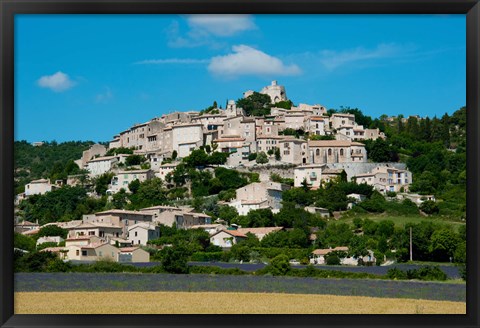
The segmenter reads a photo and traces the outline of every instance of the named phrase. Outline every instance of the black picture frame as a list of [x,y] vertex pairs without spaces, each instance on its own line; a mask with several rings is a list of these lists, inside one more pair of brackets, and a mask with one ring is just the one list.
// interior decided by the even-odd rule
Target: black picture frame
[[[362,326],[415,327],[433,326],[438,327],[479,327],[479,321],[479,253],[479,198],[478,187],[480,183],[478,171],[480,160],[479,141],[480,115],[479,95],[480,5],[476,0],[297,0],[157,0],[145,1],[123,0],[117,1],[105,0],[97,1],[87,0],[79,1],[57,0],[0,0],[1,20],[1,81],[0,96],[1,100],[0,137],[0,236],[1,271],[0,282],[1,298],[0,327],[167,327],[190,326],[207,327],[222,326],[327,327]],[[426,14],[465,14],[467,31],[467,104],[467,230],[467,315],[251,315],[14,315],[13,259],[13,206],[14,200],[13,177],[14,107],[14,14],[131,14],[150,14],[155,13],[170,14],[231,13],[254,14]]]

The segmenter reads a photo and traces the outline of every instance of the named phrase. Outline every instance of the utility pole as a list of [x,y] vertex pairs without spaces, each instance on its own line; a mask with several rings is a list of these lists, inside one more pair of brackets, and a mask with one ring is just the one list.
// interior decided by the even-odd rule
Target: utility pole
[[410,227],[410,261],[413,261],[412,250],[412,227]]

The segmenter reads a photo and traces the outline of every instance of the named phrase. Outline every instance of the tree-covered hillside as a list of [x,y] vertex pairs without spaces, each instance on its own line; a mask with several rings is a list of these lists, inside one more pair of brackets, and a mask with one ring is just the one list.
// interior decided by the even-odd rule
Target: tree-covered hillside
[[87,141],[73,141],[60,143],[54,142],[46,142],[41,146],[34,146],[25,141],[16,141],[14,144],[14,164],[15,170],[14,174],[15,182],[15,192],[19,193],[24,191],[24,185],[35,179],[46,178],[50,179],[52,182],[58,179],[66,179],[67,175],[79,173],[79,169],[74,160],[80,159],[83,151],[87,150],[95,142]]

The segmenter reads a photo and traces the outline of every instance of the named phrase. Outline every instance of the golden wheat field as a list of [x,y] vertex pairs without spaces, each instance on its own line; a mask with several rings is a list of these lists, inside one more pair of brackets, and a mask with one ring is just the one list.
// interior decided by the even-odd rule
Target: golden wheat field
[[458,302],[406,299],[378,298],[354,296],[341,296],[302,294],[211,292],[16,292],[15,297],[15,314],[410,314],[466,314],[466,303]]

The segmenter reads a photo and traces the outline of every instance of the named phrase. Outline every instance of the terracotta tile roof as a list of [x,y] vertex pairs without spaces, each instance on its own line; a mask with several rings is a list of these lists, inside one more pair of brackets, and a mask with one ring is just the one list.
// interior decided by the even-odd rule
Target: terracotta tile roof
[[355,176],[356,178],[363,177],[375,176],[377,174],[375,173],[362,173],[364,174],[359,174]]
[[36,183],[49,183],[49,180],[45,179],[37,179],[39,180],[34,180],[29,183],[29,184]]
[[344,170],[342,169],[324,169],[326,170],[322,171],[322,174],[339,174]]
[[39,226],[39,224],[30,222],[31,221],[27,221],[25,220],[15,226]]
[[111,245],[108,243],[99,243],[95,244],[94,243],[84,246],[78,246],[82,249],[95,249],[105,245]]
[[312,250],[312,254],[319,255],[325,255],[333,251],[343,251],[348,252],[348,247],[347,247],[339,246],[341,247],[336,247],[332,249],[317,249],[313,251]]
[[287,142],[302,143],[306,143],[306,140],[293,138],[286,138],[284,139],[279,141],[279,143]]
[[242,233],[246,235],[247,233],[251,233],[255,235],[265,235],[269,233],[279,231],[283,229],[283,227],[259,227],[257,228],[238,228],[237,231]]
[[122,247],[124,248],[119,248],[120,252],[132,252],[140,248],[138,247]]
[[246,238],[247,236],[235,230],[230,230],[224,229],[212,235],[211,238],[223,232],[224,232],[232,236],[237,237]]
[[104,161],[116,159],[117,156],[103,156],[105,157],[100,157],[92,159],[88,161],[87,162],[87,163],[92,162]]
[[127,214],[142,215],[153,216],[151,215],[153,214],[140,211],[131,211],[127,210],[111,209],[113,210],[109,210],[95,213],[96,216],[100,215],[115,214]]
[[307,144],[311,147],[340,147],[361,146],[366,146],[363,144],[358,142],[354,142],[346,140],[309,140]]
[[35,229],[33,230],[29,230],[22,233],[24,235],[32,235],[36,234],[41,230],[39,229]]
[[244,234],[236,230],[222,230],[225,232],[237,237],[242,237],[246,238],[247,236]]
[[146,230],[156,230],[156,225],[150,222],[140,222],[138,223],[127,227],[129,231],[136,228],[142,228]]
[[245,141],[245,138],[222,138],[220,139],[216,139],[212,142],[226,142],[241,141]]
[[151,171],[150,169],[146,169],[144,170],[133,170],[123,171],[119,171],[117,175],[126,174],[135,174],[148,173],[146,172]]
[[68,249],[64,247],[49,247],[45,248],[39,251],[42,252],[46,252],[48,251],[53,252],[68,251]]

